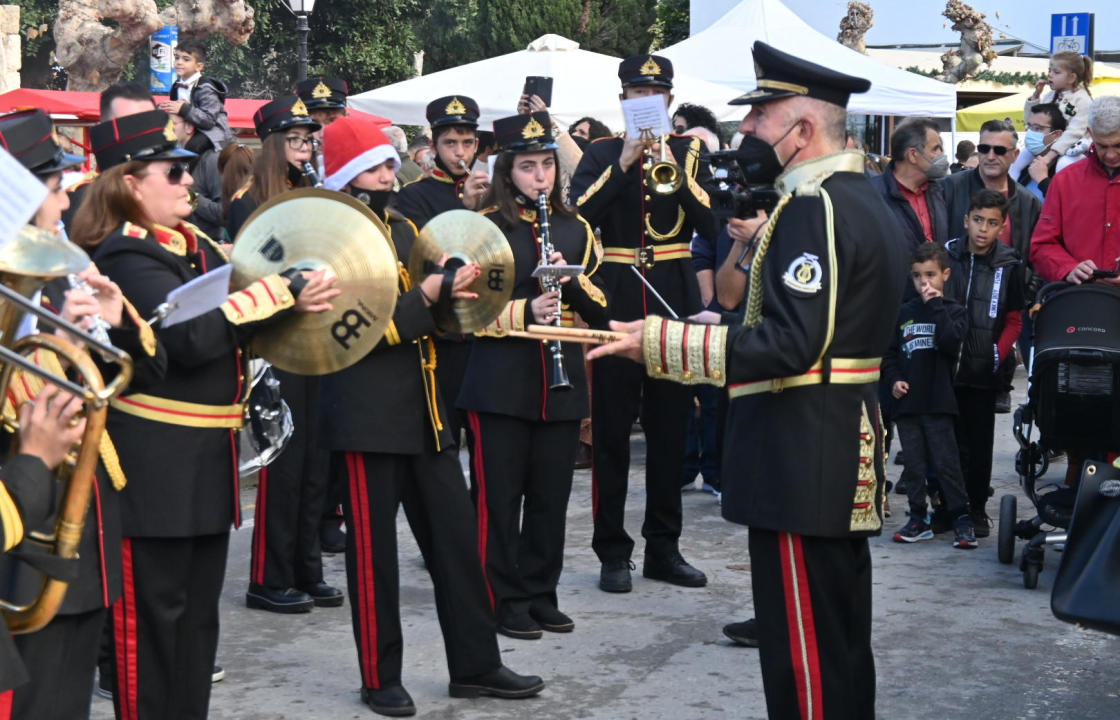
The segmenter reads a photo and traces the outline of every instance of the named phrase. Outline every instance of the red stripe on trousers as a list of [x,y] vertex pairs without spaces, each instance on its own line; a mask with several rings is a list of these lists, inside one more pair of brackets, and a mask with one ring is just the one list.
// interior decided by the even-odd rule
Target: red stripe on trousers
[[815,629],[809,585],[800,535],[777,533],[789,638],[789,649],[801,718],[805,720],[819,720],[823,718],[823,697],[820,672],[819,651]]
[[268,471],[265,466],[259,472],[252,548],[251,567],[252,583],[259,585],[264,585],[264,572],[267,543],[265,528],[267,520]]
[[477,496],[478,550],[484,579],[490,603],[491,609],[495,610],[495,600],[487,570],[488,524],[489,523],[485,474],[485,465],[483,461],[482,439],[479,420],[477,412],[469,411],[467,415],[470,428],[473,435],[474,451],[471,455],[471,461],[474,466]]
[[13,693],[12,689],[7,691],[0,693],[0,720],[10,720],[12,711]]
[[138,694],[137,621],[133,564],[130,538],[122,538],[122,567],[123,589],[122,595],[113,606],[114,618],[114,644],[116,656],[116,685],[115,692],[121,720],[138,720]]
[[354,533],[355,559],[359,613],[359,652],[362,659],[363,684],[366,688],[380,689],[378,666],[376,598],[372,554],[371,531],[366,475],[363,454],[358,452],[346,452],[353,523],[353,527],[347,528]]

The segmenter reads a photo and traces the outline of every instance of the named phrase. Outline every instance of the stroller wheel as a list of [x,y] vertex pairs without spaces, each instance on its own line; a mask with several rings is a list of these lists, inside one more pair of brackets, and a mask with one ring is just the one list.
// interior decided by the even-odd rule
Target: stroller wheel
[[1013,495],[1003,495],[1000,504],[997,543],[997,554],[999,562],[1005,564],[1012,563],[1014,556],[1015,527],[1017,510],[1017,498]]
[[1023,566],[1023,584],[1026,589],[1036,589],[1038,585],[1039,576],[1041,568],[1037,563],[1029,562]]

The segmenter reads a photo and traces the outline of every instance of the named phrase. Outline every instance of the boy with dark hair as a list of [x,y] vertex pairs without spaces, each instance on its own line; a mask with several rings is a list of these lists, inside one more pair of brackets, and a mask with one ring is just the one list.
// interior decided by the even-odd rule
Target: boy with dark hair
[[224,103],[228,90],[224,82],[216,78],[203,76],[206,53],[204,46],[197,41],[183,41],[175,49],[175,69],[179,79],[172,87],[169,100],[160,105],[160,109],[172,115],[179,115],[189,122],[210,141],[215,151],[220,152],[225,145],[233,140]]
[[952,389],[953,365],[966,330],[966,309],[944,295],[945,284],[953,274],[947,250],[937,243],[923,243],[913,252],[910,273],[917,295],[902,305],[893,342],[884,357],[883,372],[896,401],[895,422],[905,458],[903,475],[909,501],[909,521],[893,535],[894,541],[910,543],[933,538],[934,534],[927,519],[926,478],[931,465],[939,481],[942,504],[954,520],[954,548],[971,549],[977,546],[961,471],[954,424],[957,407]]
[[1010,208],[1009,198],[997,190],[983,189],[972,195],[964,221],[967,237],[951,240],[947,245],[952,273],[944,294],[966,307],[968,327],[954,369],[955,394],[958,408],[957,437],[968,498],[977,537],[989,535],[989,520],[985,510],[991,479],[996,394],[1006,387],[1006,378],[1015,367],[1012,346],[1021,331],[1024,296],[1021,259],[1017,251],[1000,241]]

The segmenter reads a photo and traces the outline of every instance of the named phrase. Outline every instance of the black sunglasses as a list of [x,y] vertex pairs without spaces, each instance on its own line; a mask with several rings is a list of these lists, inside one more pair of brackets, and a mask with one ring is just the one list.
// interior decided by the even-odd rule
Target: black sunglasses
[[979,144],[977,147],[977,151],[982,155],[986,155],[990,152],[994,152],[998,156],[1003,156],[1012,149],[1005,146],[984,144]]
[[180,184],[184,176],[188,170],[187,164],[182,162],[175,162],[167,170],[163,171],[168,180],[169,184],[175,185]]

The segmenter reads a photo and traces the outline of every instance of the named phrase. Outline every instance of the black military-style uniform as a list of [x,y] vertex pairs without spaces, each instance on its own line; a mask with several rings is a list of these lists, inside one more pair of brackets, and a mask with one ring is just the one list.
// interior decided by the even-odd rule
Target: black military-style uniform
[[[744,325],[732,327],[706,327],[650,318],[644,326],[643,353],[649,373],[681,382],[726,384],[731,399],[724,456],[722,515],[750,527],[749,541],[762,673],[769,717],[874,719],[875,677],[871,643],[871,565],[867,537],[881,532],[885,474],[877,386],[881,357],[891,341],[907,261],[897,240],[902,229],[864,174],[863,154],[839,152],[804,160],[790,167],[776,182],[782,196],[755,251],[751,265]],[[740,99],[741,103],[767,102],[797,95],[845,107],[851,92],[865,92],[871,83],[817,66],[757,42],[753,46],[760,87]]]
[[[447,424],[447,414],[430,369],[433,359],[430,338],[436,331],[433,315],[402,267],[400,294],[390,327],[378,345],[358,363],[322,378],[320,426],[324,445],[331,453],[331,473],[340,475],[347,490],[344,506],[347,529],[346,564],[351,613],[363,687],[378,690],[400,684],[403,646],[401,637],[396,522],[398,506],[402,505],[433,580],[436,604],[452,680],[495,670],[501,663],[476,545],[474,515]],[[417,233],[414,225],[394,214],[389,223],[398,258],[408,258]]]
[[[619,164],[623,138],[603,139],[589,144],[572,179],[571,192],[584,219],[601,229],[604,248],[601,276],[611,303],[610,318],[627,321],[666,311],[629,268],[635,266],[681,318],[703,309],[688,247],[694,232],[714,238],[718,229],[705,192],[698,184],[700,141],[696,137],[669,136],[668,144],[687,181],[671,196],[651,195],[644,187],[640,160],[624,173]],[[628,560],[635,545],[623,526],[629,467],[629,436],[633,421],[639,414],[647,442],[646,475],[647,501],[642,533],[647,543],[646,554],[661,557],[677,552],[682,516],[680,490],[691,396],[687,388],[652,379],[630,362],[608,357],[592,363],[592,398],[594,529],[593,547],[602,562]]]
[[[107,431],[101,439],[101,457],[78,551],[76,579],[70,582],[56,617],[41,631],[16,636],[16,642],[32,680],[15,692],[12,708],[12,718],[63,719],[84,716],[88,711],[101,631],[109,608],[121,596],[121,525],[117,486],[126,483],[111,434]],[[143,391],[159,381],[166,370],[167,357],[147,323],[126,302],[120,328],[108,328],[109,342],[128,353],[133,361],[133,376],[128,389]],[[22,603],[31,601],[41,585],[41,574],[22,562],[9,569],[0,568],[1,596]],[[40,378],[18,372],[11,387],[13,407],[37,396],[44,383]],[[53,312],[60,312],[69,284],[65,277],[49,282],[42,290],[42,304]],[[91,354],[107,384],[116,374],[116,365],[107,365],[97,353]],[[54,513],[37,529],[48,534],[54,530]],[[38,362],[61,373],[61,367],[55,361],[42,358]],[[41,553],[43,548],[29,544],[19,549],[30,554]]]
[[[147,393],[129,393],[112,402],[108,425],[129,483],[120,495],[123,533],[122,552],[124,595],[115,604],[111,615],[116,655],[116,684],[114,696],[118,717],[205,717],[218,636],[218,600],[224,575],[230,527],[241,525],[235,431],[243,420],[242,402],[247,391],[239,326],[272,318],[295,303],[281,278],[273,274],[234,294],[223,308],[156,332],[168,355],[167,376]],[[186,223],[174,230],[158,227],[154,238],[141,228],[127,224],[97,247],[94,258],[101,270],[118,283],[143,316],[151,316],[170,290],[226,262],[219,248]]]
[[[530,302],[543,292],[540,281],[530,275],[540,262],[541,238],[537,210],[523,207],[518,224],[509,230],[500,215],[490,214],[503,229],[515,256],[514,290],[505,310],[474,341],[458,405],[466,411],[472,434],[480,551],[499,623],[505,616],[523,614],[540,602],[557,609],[556,589],[562,569],[566,513],[578,444],[580,420],[588,415],[588,397],[582,349],[575,343],[563,344],[564,367],[573,386],[566,390],[551,390],[553,364],[548,342],[505,337],[505,332],[535,323]],[[564,284],[561,298],[569,326],[573,311],[595,328],[607,323],[607,299],[597,281],[593,233],[583,218],[551,214],[551,242],[569,263],[585,265],[585,273]]]

